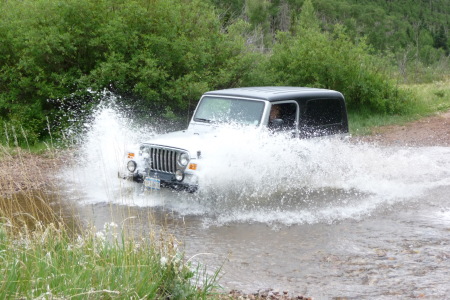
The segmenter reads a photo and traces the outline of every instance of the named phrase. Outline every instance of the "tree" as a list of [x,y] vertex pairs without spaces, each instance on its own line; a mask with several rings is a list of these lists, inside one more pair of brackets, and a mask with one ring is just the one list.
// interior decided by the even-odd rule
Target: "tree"
[[305,0],[301,8],[301,12],[299,16],[298,24],[298,28],[302,30],[308,29],[311,30],[319,31],[320,27],[319,21],[315,15],[315,13],[313,5],[311,0]]
[[444,26],[442,24],[434,37],[434,44],[433,46],[438,49],[443,49],[446,53],[448,56],[449,52],[449,48],[447,35],[446,35]]

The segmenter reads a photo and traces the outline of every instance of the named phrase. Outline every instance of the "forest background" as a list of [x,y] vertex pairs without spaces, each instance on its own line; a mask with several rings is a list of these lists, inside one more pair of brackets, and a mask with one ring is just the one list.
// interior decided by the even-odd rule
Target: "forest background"
[[151,0],[0,0],[0,142],[4,144],[34,144],[84,120],[106,91],[118,96],[119,105],[135,117],[147,120],[154,118],[176,119],[192,112],[201,94],[208,90],[244,86],[283,85],[320,87],[338,90],[344,94],[350,112],[360,115],[378,114],[382,115],[405,114],[416,105],[414,93],[404,88],[404,84],[423,83],[446,79],[450,73],[449,52],[450,1],[444,0]]

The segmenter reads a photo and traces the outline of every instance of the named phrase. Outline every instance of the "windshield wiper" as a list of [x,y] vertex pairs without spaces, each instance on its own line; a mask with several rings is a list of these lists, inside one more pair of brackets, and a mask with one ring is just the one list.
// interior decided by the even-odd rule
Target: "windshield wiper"
[[195,118],[194,120],[199,122],[212,123],[213,121],[208,119],[202,118]]

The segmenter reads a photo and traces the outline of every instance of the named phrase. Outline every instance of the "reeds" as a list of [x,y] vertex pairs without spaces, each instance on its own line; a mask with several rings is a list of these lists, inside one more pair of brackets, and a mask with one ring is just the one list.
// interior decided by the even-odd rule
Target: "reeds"
[[25,222],[29,227],[37,220],[47,224],[61,222],[61,208],[58,201],[48,198],[50,191],[55,190],[56,186],[50,178],[49,174],[57,167],[58,159],[46,157],[43,155],[33,155],[29,152],[18,148],[11,149],[0,145],[0,216],[5,219],[8,219],[15,228],[22,227]]

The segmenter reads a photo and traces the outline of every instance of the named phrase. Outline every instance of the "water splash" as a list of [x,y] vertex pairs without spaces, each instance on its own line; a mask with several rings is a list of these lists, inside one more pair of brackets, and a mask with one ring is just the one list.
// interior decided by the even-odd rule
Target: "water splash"
[[83,124],[85,134],[75,137],[77,149],[74,154],[74,164],[69,168],[63,171],[63,179],[82,195],[76,195],[83,202],[88,203],[116,201],[121,197],[120,193],[127,186],[126,182],[118,180],[118,170],[125,165],[124,156],[125,151],[129,148],[137,145],[139,139],[144,138],[150,138],[156,134],[152,127],[138,128],[134,122],[123,114],[116,104],[116,100],[115,96],[107,96],[93,112],[92,118],[87,122]]
[[431,188],[450,184],[450,149],[433,147],[429,148],[398,148],[378,147],[374,145],[344,141],[338,138],[301,140],[286,138],[286,136],[272,136],[268,133],[260,133],[244,131],[230,131],[228,135],[222,135],[209,152],[211,156],[204,158],[208,168],[199,182],[205,183],[199,193],[202,199],[211,199],[211,208],[215,213],[215,217],[208,220],[213,224],[220,224],[232,222],[255,222],[293,224],[324,222],[333,222],[349,218],[358,219],[369,215],[378,209],[388,207],[400,202],[412,201]]
[[117,172],[124,164],[123,155],[126,148],[156,135],[154,127],[137,128],[131,120],[123,116],[112,104],[100,106],[95,112],[92,123],[86,124],[89,129],[78,152],[77,164],[65,171],[63,176],[67,182],[83,192],[75,197],[79,201],[85,203],[105,202],[138,206],[153,206],[171,210],[181,215],[202,216],[205,226],[214,225],[218,226],[232,222],[255,222],[286,225],[323,222],[331,223],[346,219],[359,219],[398,203],[408,203],[431,188],[443,185],[450,185],[450,148],[435,147],[421,148],[383,147],[361,143],[354,143],[336,138],[300,140],[249,128],[223,128],[218,131],[215,138],[202,151],[202,168],[200,174],[200,190],[194,194],[165,190],[143,193],[140,185],[118,179]]

